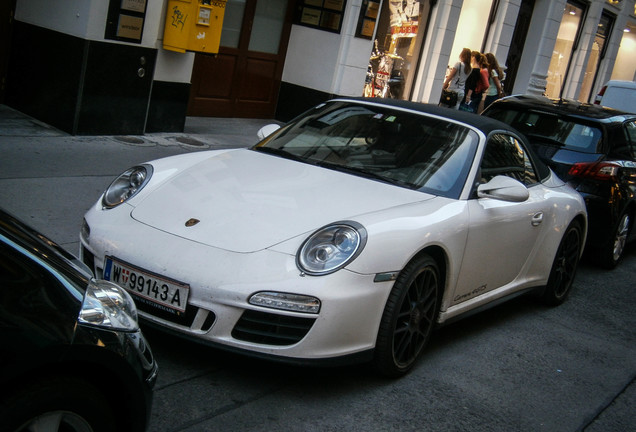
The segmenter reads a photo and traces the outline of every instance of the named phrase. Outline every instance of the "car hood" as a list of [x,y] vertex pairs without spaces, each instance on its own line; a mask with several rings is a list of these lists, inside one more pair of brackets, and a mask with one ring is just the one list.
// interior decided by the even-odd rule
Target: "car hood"
[[177,174],[147,194],[132,211],[132,218],[160,230],[197,242],[231,251],[246,253],[264,249],[299,235],[307,233],[332,222],[354,218],[359,215],[433,198],[431,195],[360,177],[245,149],[215,155]]

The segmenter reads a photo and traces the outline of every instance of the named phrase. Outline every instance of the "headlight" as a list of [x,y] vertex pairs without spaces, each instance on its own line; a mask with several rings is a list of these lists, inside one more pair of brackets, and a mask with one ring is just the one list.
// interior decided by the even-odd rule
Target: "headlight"
[[353,260],[363,250],[367,237],[366,230],[358,223],[348,221],[331,224],[320,229],[310,236],[302,245],[297,255],[297,265],[301,271],[310,275],[325,275],[336,271],[343,267]]
[[83,324],[123,331],[137,331],[139,327],[136,307],[132,298],[124,289],[108,281],[92,279],[87,288],[79,315],[78,321]]
[[112,208],[124,202],[137,194],[146,184],[152,176],[152,165],[144,164],[129,169],[114,180],[106,190],[103,196],[102,203],[105,208]]

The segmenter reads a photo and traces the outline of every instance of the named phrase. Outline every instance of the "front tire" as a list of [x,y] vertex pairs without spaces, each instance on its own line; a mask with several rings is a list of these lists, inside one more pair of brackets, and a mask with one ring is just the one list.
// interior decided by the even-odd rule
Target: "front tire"
[[398,277],[388,298],[381,321],[376,344],[374,363],[377,370],[385,376],[396,377],[406,374],[414,365],[426,346],[436,322],[439,305],[440,292],[442,288],[440,278],[438,265],[434,259],[427,255],[422,255],[407,265]]
[[552,306],[560,305],[565,301],[571,290],[581,253],[582,243],[581,226],[577,221],[573,221],[566,231],[559,245],[542,298],[543,302]]

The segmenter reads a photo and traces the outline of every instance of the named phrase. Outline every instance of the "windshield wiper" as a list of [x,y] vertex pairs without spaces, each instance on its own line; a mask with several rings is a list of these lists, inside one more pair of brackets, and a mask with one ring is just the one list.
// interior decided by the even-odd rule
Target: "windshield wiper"
[[323,161],[319,161],[321,162],[316,162],[316,165],[326,168],[359,176],[371,179],[378,180],[382,182],[394,185],[411,188],[411,190],[414,186],[413,184],[388,177],[369,170],[342,165],[332,163]]
[[313,163],[307,159],[285,150],[281,148],[277,148],[264,146],[256,146],[251,148],[252,150],[261,152],[281,157],[288,159],[306,163]]

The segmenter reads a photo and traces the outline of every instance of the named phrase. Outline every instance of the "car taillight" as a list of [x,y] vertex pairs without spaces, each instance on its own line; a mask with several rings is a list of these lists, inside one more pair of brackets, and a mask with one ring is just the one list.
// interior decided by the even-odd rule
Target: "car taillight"
[[590,163],[575,163],[569,170],[568,174],[572,176],[591,178],[599,180],[616,180],[618,176],[620,168],[618,164],[610,162],[594,162]]
[[601,100],[607,88],[607,86],[603,86],[595,98],[594,103],[595,104],[600,105]]

